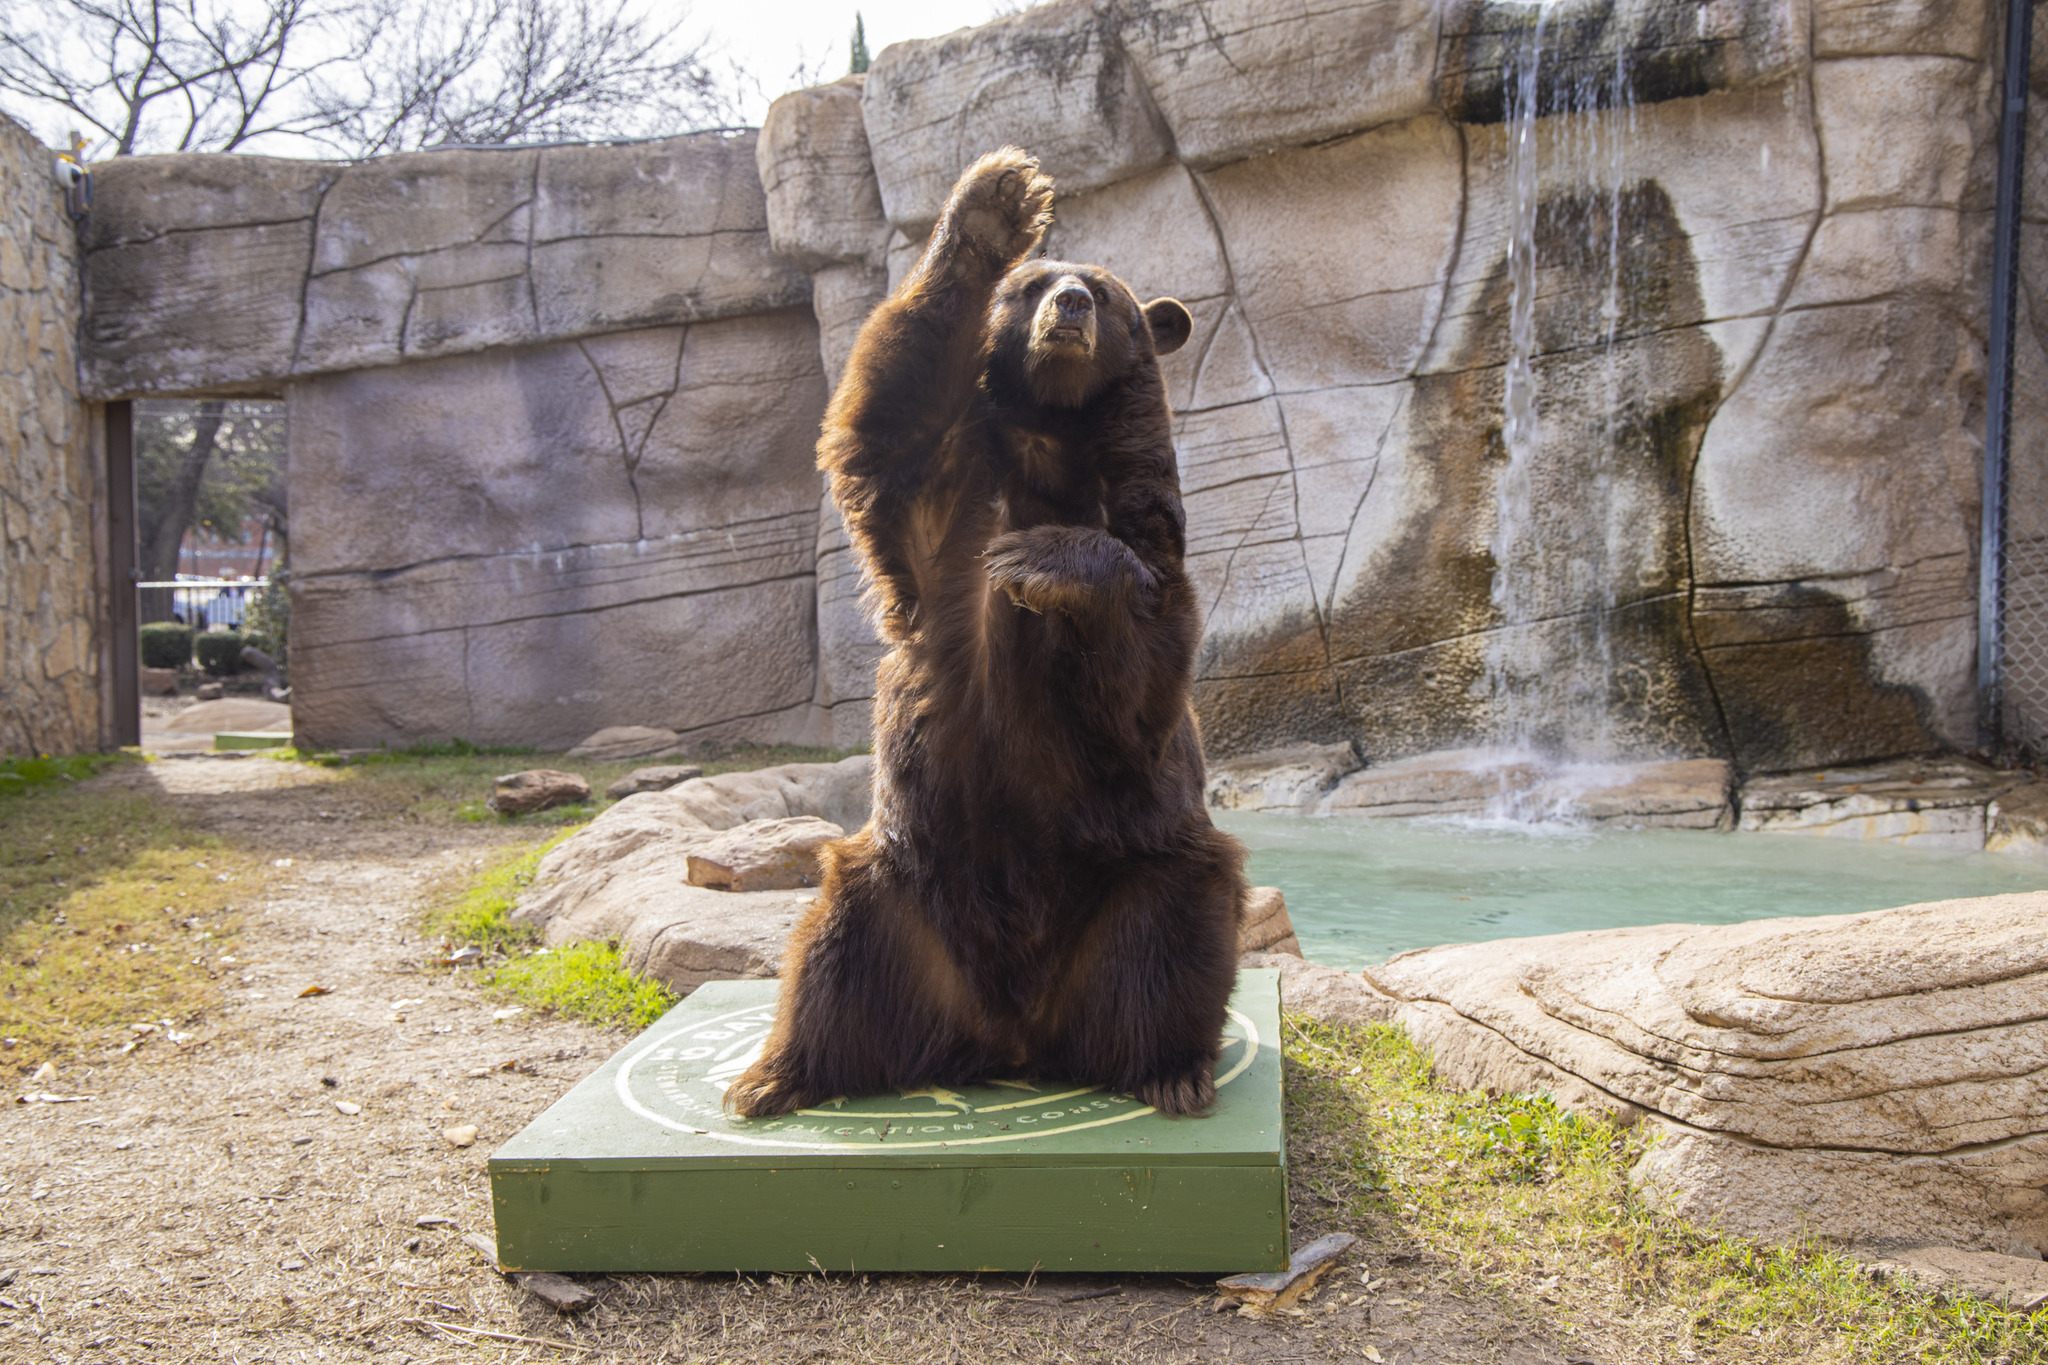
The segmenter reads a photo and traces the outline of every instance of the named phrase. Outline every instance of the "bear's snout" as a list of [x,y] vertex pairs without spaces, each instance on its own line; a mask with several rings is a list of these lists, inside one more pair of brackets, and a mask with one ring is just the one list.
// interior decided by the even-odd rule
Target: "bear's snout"
[[1053,296],[1059,325],[1081,326],[1093,310],[1094,302],[1092,294],[1080,284],[1069,283],[1060,288]]

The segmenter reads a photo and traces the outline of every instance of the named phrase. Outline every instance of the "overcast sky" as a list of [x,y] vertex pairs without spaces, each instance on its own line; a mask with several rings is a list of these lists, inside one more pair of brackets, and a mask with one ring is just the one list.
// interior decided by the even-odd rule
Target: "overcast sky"
[[1017,6],[995,0],[695,0],[691,22],[758,79],[766,93],[766,99],[750,91],[746,121],[759,124],[769,99],[801,83],[792,79],[799,68],[823,81],[845,75],[856,9],[863,17],[870,52],[875,55],[892,42],[935,35],[982,23]]

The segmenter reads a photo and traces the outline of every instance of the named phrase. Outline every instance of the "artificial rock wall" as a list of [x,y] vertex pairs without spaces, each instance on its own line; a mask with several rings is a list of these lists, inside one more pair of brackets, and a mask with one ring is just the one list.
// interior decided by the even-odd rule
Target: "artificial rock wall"
[[85,371],[97,394],[272,392],[288,398],[294,597],[293,710],[309,742],[343,746],[449,737],[566,747],[604,724],[658,724],[702,738],[785,740],[829,731],[831,705],[817,706],[812,575],[819,487],[810,452],[826,395],[804,275],[769,252],[751,135],[710,134],[623,146],[433,152],[349,165],[223,156],[152,157],[103,167],[88,253],[92,301]]
[[51,172],[54,155],[19,125],[0,115],[0,755],[61,754],[100,747],[102,739],[100,584],[94,508],[98,497],[86,412],[80,403],[75,341],[80,321],[79,255],[74,230]]
[[[1191,305],[1196,339],[1169,361],[1193,569],[1208,607],[1196,695],[1212,753],[1351,739],[1375,759],[1476,744],[1522,743],[1618,757],[1716,754],[1754,772],[1970,743],[1977,500],[1998,24],[1991,0],[1571,0],[1536,8],[1427,0],[1068,0],[880,54],[870,74],[783,97],[761,131],[622,146],[431,152],[345,167],[238,157],[158,157],[105,167],[90,238],[83,374],[92,394],[272,392],[290,397],[296,591],[294,711],[307,738],[332,745],[444,736],[560,744],[607,723],[661,724],[703,738],[859,739],[877,655],[843,537],[809,465],[816,423],[861,319],[912,261],[960,167],[1005,141],[1031,147],[1060,185],[1051,248]],[[1526,364],[1536,420],[1510,437],[1502,418],[1510,365]]]
[[[828,345],[914,257],[959,166],[1005,141],[1030,147],[1060,185],[1050,253],[1109,265],[1145,296],[1174,294],[1195,312],[1195,341],[1169,361],[1193,570],[1208,605],[1196,698],[1212,754],[1354,739],[1375,759],[1476,744],[1526,744],[1622,757],[1717,754],[1765,771],[1972,742],[1974,567],[1998,12],[1983,1],[1630,0],[1531,7],[1376,0],[1308,7],[1249,0],[1160,3],[1072,0],[880,54],[867,78],[786,97],[771,113],[760,144],[776,250],[814,272],[814,305]],[[1516,286],[1509,270],[1518,212],[1533,253],[1530,361],[1538,429],[1516,454],[1502,428]],[[1525,129],[1512,115],[1532,51],[1536,113]],[[1534,174],[1517,202],[1515,138],[1534,146]],[[864,640],[837,644],[821,599],[821,640],[864,663]]]

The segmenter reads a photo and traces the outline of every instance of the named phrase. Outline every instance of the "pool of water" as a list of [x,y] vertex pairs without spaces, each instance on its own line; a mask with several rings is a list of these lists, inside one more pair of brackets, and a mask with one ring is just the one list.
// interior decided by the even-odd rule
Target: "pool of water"
[[1882,844],[1797,836],[1492,826],[1423,820],[1314,818],[1216,810],[1216,823],[1250,847],[1249,880],[1281,888],[1307,958],[1352,969],[1416,947],[1602,928],[1677,922],[1717,924],[1780,916],[1849,913],[1926,901],[2048,888],[2048,863],[1995,854],[1906,849]]

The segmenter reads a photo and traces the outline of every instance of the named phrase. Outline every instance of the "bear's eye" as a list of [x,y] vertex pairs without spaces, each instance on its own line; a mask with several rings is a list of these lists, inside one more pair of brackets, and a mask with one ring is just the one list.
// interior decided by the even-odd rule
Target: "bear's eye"
[[1098,304],[1105,305],[1109,302],[1107,289],[1099,285],[1092,285],[1091,291]]

